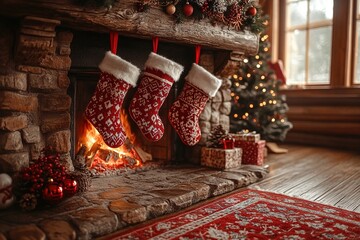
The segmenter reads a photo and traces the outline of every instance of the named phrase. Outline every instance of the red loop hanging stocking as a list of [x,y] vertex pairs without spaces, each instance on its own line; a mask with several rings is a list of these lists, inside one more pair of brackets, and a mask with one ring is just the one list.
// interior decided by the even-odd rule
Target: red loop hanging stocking
[[184,67],[164,57],[152,52],[149,56],[139,81],[140,81],[139,85],[129,107],[129,114],[136,123],[144,136],[151,141],[158,141],[164,135],[164,127],[162,121],[159,116],[158,112],[169,93],[174,82],[178,81],[183,70]]
[[99,67],[101,71],[100,78],[95,91],[91,99],[86,108],[85,113],[86,118],[89,120],[98,131],[106,144],[110,147],[115,148],[120,146],[124,143],[126,136],[120,120],[120,111],[125,96],[129,88],[136,86],[136,84],[140,71],[137,67],[109,51],[105,56]]
[[220,80],[203,68],[195,63],[193,63],[192,67],[185,79],[186,79],[184,86],[176,101],[171,106],[168,116],[171,124],[184,144],[191,146],[195,145],[201,139],[201,132],[199,126],[199,117],[204,108],[206,103],[210,97],[214,97],[221,85],[221,80]]

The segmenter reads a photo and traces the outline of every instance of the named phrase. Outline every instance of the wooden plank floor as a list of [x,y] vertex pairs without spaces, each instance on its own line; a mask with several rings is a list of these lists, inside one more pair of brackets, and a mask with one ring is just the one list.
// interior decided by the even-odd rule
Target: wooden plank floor
[[294,145],[281,145],[281,147],[287,148],[290,152],[283,154],[269,154],[266,162],[269,166],[270,172],[266,179],[250,186],[252,188],[273,192],[280,193],[326,204],[353,211],[360,212],[360,152],[345,151],[337,149],[315,147]]

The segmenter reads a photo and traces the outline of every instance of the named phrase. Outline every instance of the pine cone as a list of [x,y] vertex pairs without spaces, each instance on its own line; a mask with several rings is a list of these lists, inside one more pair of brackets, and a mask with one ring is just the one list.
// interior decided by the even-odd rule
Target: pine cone
[[219,125],[215,127],[210,133],[207,140],[207,147],[218,148],[222,147],[223,145],[222,140],[227,137],[228,137],[228,134],[226,130],[224,129],[223,129],[222,125]]
[[20,207],[24,210],[26,211],[30,211],[36,208],[37,204],[37,199],[35,195],[34,194],[26,193],[21,198],[19,202]]
[[78,192],[86,192],[89,188],[91,185],[92,180],[90,175],[88,172],[84,171],[78,171],[70,174],[70,175],[78,184]]

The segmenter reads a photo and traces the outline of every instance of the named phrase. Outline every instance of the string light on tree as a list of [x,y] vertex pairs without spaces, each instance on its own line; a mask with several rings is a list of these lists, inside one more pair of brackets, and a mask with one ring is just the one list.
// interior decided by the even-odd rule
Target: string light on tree
[[[263,33],[260,34],[259,51],[255,56],[245,56],[241,62],[241,66],[236,73],[231,76],[232,83],[231,90],[232,104],[231,115],[231,132],[237,132],[243,130],[255,131],[261,134],[263,139],[270,141],[280,141],[284,140],[288,130],[292,128],[292,124],[287,120],[286,113],[288,109],[284,95],[278,94],[281,81],[277,80],[268,63],[271,58],[270,51],[269,35]],[[256,16],[261,16],[261,8],[256,8],[257,11]],[[265,29],[268,21],[263,18],[262,23]]]

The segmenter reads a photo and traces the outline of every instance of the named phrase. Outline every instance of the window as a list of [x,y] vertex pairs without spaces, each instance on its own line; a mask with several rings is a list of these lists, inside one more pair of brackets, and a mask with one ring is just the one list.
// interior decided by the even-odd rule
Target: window
[[288,86],[304,86],[304,88],[329,88],[360,87],[360,0],[280,0],[272,5],[272,18],[276,19],[273,26],[279,30],[277,37],[273,38],[277,51],[275,57],[283,60],[286,73]]
[[287,0],[286,6],[287,10],[286,25],[286,56],[285,69],[287,70],[288,84],[291,85],[329,84],[330,76],[331,45],[332,39],[333,0]]
[[355,68],[354,75],[355,73],[354,79],[354,83],[356,84],[360,84],[360,0],[357,1],[356,21],[356,26],[357,24],[356,30],[355,44],[355,49],[357,49],[357,51],[355,51],[355,58],[354,56],[355,62]]

